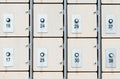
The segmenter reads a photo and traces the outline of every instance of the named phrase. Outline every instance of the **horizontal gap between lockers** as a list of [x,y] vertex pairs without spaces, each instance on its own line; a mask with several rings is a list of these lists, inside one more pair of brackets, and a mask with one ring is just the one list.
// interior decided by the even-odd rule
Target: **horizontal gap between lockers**
[[102,39],[120,39],[120,37],[102,37]]
[[0,36],[0,38],[29,38],[29,36]]
[[95,39],[96,38],[97,40],[97,37],[66,37],[69,39],[88,39],[86,38],[93,39],[94,38]]
[[[90,38],[88,39],[92,38],[90,39],[96,38],[97,40],[97,37],[66,37],[70,39],[75,39],[75,38],[79,39],[83,39]],[[32,37],[35,38],[64,38],[62,37]]]
[[29,70],[0,70],[0,72],[29,72]]
[[59,3],[59,2],[50,3],[48,2],[41,2],[43,3],[39,2],[35,2],[32,4],[63,4],[63,2]]
[[97,3],[67,3],[67,5],[97,5]]
[[33,37],[34,38],[64,38],[62,37],[35,37],[37,36]]
[[35,72],[64,72],[62,71],[32,71]]
[[120,71],[102,71],[102,73],[120,73]]
[[101,5],[120,5],[120,3],[101,3]]
[[0,4],[29,4],[29,2],[0,2]]
[[97,73],[97,71],[67,71],[67,73]]

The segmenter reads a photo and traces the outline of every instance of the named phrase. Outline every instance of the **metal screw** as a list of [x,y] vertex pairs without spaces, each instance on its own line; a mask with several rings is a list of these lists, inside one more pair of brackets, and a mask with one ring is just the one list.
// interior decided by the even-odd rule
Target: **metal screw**
[[95,27],[94,30],[97,30]]
[[62,65],[62,62],[60,62],[60,65]]
[[62,45],[58,46],[61,47],[62,47]]
[[96,48],[96,45],[93,47]]
[[63,28],[60,28],[61,31]]
[[98,63],[95,62],[94,64],[96,65]]

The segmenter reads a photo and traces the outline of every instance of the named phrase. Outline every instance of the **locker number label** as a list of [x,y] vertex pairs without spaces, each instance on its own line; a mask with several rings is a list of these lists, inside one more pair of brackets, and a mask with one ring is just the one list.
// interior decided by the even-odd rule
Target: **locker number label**
[[37,62],[37,66],[42,67],[46,67],[47,65],[47,60],[48,62],[47,57],[47,49],[45,48],[39,48],[38,51],[38,57]]
[[106,34],[115,34],[116,32],[115,17],[116,16],[107,16],[106,19],[106,27],[105,31],[106,29]]
[[77,49],[73,49],[72,52],[72,67],[75,68],[73,67],[77,68],[75,67],[81,67],[82,62],[81,57],[82,57],[81,54],[81,50]]
[[42,33],[47,32],[48,32],[47,23],[47,15],[38,15],[38,32],[44,32]]
[[106,49],[106,67],[109,68],[115,68],[116,66],[116,50],[113,48],[110,48]]
[[13,52],[14,52],[13,48],[3,48],[3,65],[5,66],[9,66],[7,67],[12,66],[14,65],[13,59],[14,61],[13,56]]
[[72,23],[71,21],[72,25],[71,29],[72,27],[72,33],[81,33],[82,30],[81,25],[81,16],[79,15],[72,15]]
[[9,33],[13,32],[13,15],[11,14],[5,14],[3,17],[3,32]]

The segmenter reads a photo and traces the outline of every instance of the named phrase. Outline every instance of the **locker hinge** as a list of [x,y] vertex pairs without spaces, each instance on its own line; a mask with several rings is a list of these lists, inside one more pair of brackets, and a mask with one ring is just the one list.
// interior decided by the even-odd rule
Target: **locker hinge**
[[66,13],[66,10],[64,8],[63,10],[63,15],[67,14]]
[[28,13],[29,11],[29,14],[30,16],[32,12],[31,11],[33,10],[29,9]]
[[99,11],[97,9],[96,14],[99,15]]
[[62,79],[67,79],[65,77]]
[[32,28],[33,27],[29,26],[29,30],[31,33],[32,29]]
[[29,48],[32,48],[32,44],[30,42],[29,44]]

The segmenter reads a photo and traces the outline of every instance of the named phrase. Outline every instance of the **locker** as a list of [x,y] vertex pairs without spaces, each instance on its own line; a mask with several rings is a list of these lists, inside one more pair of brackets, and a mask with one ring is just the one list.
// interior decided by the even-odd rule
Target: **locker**
[[118,0],[102,0],[102,3],[112,4],[116,3],[120,3],[120,1]]
[[1,51],[0,56],[0,70],[4,71],[15,70],[28,70],[29,68],[29,45],[28,41],[30,41],[26,38],[0,38],[0,53]]
[[62,38],[35,38],[34,41],[34,64],[33,68],[34,66],[34,71],[62,71],[63,67],[63,43]]
[[68,73],[68,79],[97,79],[97,73]]
[[0,72],[0,79],[14,79],[12,78],[17,79],[29,79],[29,73],[27,72]]
[[51,36],[56,37],[62,37],[63,35],[63,8],[62,4],[44,4],[38,5],[40,4],[35,4],[34,7],[34,36],[37,37],[53,37]]
[[49,79],[47,78],[54,79],[63,79],[63,73],[61,72],[34,72],[33,75],[34,73],[33,78],[34,79]]
[[95,39],[68,39],[68,71],[97,71],[97,46],[96,48],[97,44],[97,40]]
[[120,73],[102,73],[102,79],[109,79],[107,78],[112,79],[119,79],[120,77]]
[[62,3],[64,1],[62,0],[34,0],[35,3]]
[[[96,9],[96,5],[68,5],[68,36],[71,37],[96,37],[97,35],[97,24]],[[87,16],[86,14],[87,12]]]
[[0,2],[29,2],[29,0],[0,0]]
[[120,31],[119,33],[120,28],[119,25],[120,27],[119,22],[120,18],[119,9],[120,11],[120,6],[118,5],[103,5],[102,8],[102,37],[119,37],[120,35]]
[[29,8],[27,7],[30,7],[26,4],[0,4],[0,36],[28,36],[29,32],[29,11],[28,13]]
[[68,0],[68,3],[96,3],[98,1],[96,0]]
[[120,56],[119,58],[120,52],[119,54],[120,50],[119,48],[120,46],[120,42],[119,44],[120,40],[118,39],[103,39],[102,42],[102,70],[105,71],[113,72],[114,71],[120,71],[120,64],[119,62],[120,58],[119,60]]

